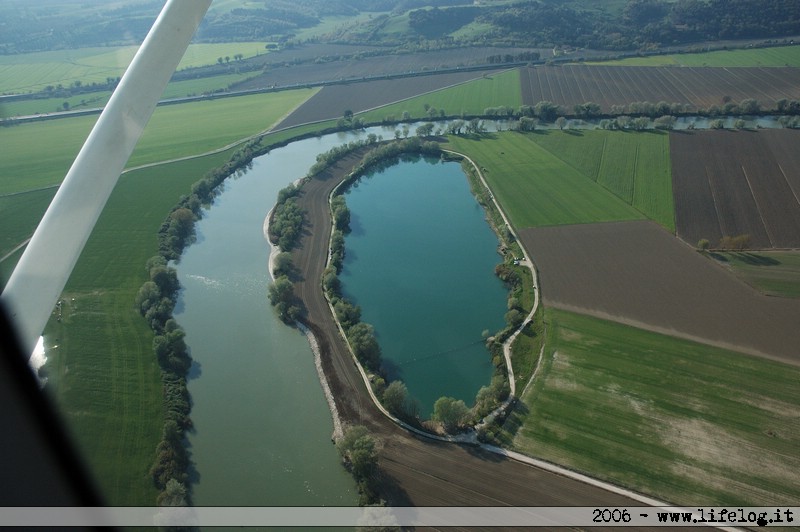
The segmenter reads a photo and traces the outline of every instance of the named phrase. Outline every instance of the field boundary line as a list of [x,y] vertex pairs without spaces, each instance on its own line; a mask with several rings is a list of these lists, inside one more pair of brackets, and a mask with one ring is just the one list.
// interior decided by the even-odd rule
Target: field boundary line
[[722,226],[722,221],[713,182],[708,171],[708,167],[704,165],[704,172],[706,176],[706,181],[709,186],[713,204],[715,209],[716,216],[716,220],[719,231],[721,237],[725,235]]
[[769,240],[770,247],[775,247],[773,236],[770,231],[764,219],[763,213],[758,201],[754,193],[753,188],[746,170],[743,164],[741,168],[746,181],[748,185],[748,188],[752,197],[757,211],[759,215],[760,220]]
[[780,164],[778,164],[778,167],[782,174],[787,185],[792,192],[793,195],[799,206],[800,204],[800,197],[798,197],[798,193],[797,192],[792,186],[791,182],[789,181],[787,176],[784,170]]
[[0,263],[6,260],[13,255],[22,248],[26,246],[30,241],[32,237],[33,236],[29,237],[19,244],[17,246],[2,257],[0,257]]

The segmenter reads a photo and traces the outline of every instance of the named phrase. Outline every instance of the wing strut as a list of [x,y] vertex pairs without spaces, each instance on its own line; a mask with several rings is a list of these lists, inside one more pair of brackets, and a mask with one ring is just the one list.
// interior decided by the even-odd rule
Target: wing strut
[[[122,78],[71,167],[10,278],[0,298],[7,306],[12,320],[17,326],[21,344],[26,353],[32,352],[96,222],[156,105],[212,0],[168,0]],[[116,260],[112,255],[107,261]]]

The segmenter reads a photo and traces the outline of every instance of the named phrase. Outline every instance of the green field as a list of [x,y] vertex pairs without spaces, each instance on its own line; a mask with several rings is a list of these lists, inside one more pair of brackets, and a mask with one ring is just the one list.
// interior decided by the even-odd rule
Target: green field
[[[64,110],[64,102],[68,103],[69,109],[76,110],[90,109],[104,106],[107,102],[111,95],[111,91],[97,91],[99,92],[84,93],[66,98],[53,98],[33,99],[9,102],[5,103],[0,110],[0,117],[9,117],[48,113]],[[200,78],[192,80],[178,81],[169,83],[162,95],[162,99],[180,98],[208,93],[221,89],[226,89],[233,83],[242,81],[256,74],[248,73],[246,74],[233,74]]]
[[547,349],[536,383],[523,398],[524,421],[512,443],[516,450],[561,464],[677,504],[755,506],[793,503],[800,495],[796,472],[800,466],[800,426],[795,415],[800,409],[800,369],[577,314],[546,309]]
[[605,65],[643,66],[689,66],[698,67],[702,66],[717,67],[800,67],[800,45],[776,47],[724,50],[709,52],[664,55],[630,58],[624,60],[604,62]]
[[152,350],[152,332],[134,307],[135,294],[146,279],[145,261],[158,252],[157,232],[166,215],[193,183],[211,167],[221,164],[229,157],[229,152],[135,171],[121,178],[99,220],[65,288],[63,317],[60,322],[51,319],[46,329],[48,387],[110,504],[115,505],[153,505],[157,493],[148,474],[163,425],[160,370]]
[[800,253],[795,251],[759,251],[757,252],[744,252],[714,253],[713,257],[726,266],[732,269],[734,273],[753,286],[767,295],[783,297],[800,298]]
[[472,138],[452,136],[448,138],[449,147],[472,158],[483,170],[484,176],[514,226],[518,228],[554,225],[642,219],[644,215],[570,165],[554,155],[540,144],[540,137],[553,135],[560,136],[569,133],[557,132],[524,134],[515,132],[507,132]]
[[[263,131],[314,94],[317,89],[300,89],[288,91],[157,107],[129,162],[129,167],[187,156],[201,154]],[[62,180],[96,120],[96,115],[22,124],[14,127],[0,128],[0,143],[4,148],[0,166],[0,195],[54,185]]]
[[[11,55],[0,55],[0,93],[25,93],[39,91],[50,85],[67,87],[78,81],[85,85],[93,83],[105,83],[107,78],[116,78],[122,75],[138,49],[138,46],[124,46],[71,49]],[[177,70],[216,64],[219,58],[229,57],[232,64],[234,55],[241,54],[246,58],[267,53],[265,42],[240,42],[242,43],[190,44]]]
[[518,69],[514,69],[420,96],[374,110],[359,114],[367,123],[383,121],[388,115],[400,119],[406,111],[412,118],[427,118],[426,104],[438,110],[444,110],[448,116],[473,115],[482,115],[485,109],[491,107],[506,106],[516,111],[522,103],[521,88]]
[[674,233],[674,207],[668,134],[658,131],[651,131],[640,133],[613,131],[590,130],[583,131],[578,135],[571,133],[552,132],[547,135],[537,135],[533,138],[542,146],[566,163],[574,167],[586,176],[599,183],[644,214]]

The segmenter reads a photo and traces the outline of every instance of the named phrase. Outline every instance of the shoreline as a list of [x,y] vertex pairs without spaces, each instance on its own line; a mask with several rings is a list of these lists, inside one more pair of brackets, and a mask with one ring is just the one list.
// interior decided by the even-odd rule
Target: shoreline
[[[329,408],[333,424],[332,441],[337,441],[344,436],[343,422],[336,405],[335,400],[326,376],[322,367],[321,352],[318,340],[311,330],[300,322],[296,322],[296,326],[305,336],[314,355],[314,364],[322,390]],[[270,251],[268,259],[268,273],[273,282],[275,281],[274,272],[274,264],[275,258],[280,252],[279,247],[272,244],[269,239],[269,225],[274,206],[267,214],[263,226],[263,234],[266,241],[270,247]]]

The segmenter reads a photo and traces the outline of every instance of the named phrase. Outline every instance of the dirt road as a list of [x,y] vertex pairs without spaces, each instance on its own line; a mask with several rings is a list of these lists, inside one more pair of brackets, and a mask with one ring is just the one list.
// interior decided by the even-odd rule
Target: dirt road
[[631,499],[470,446],[436,442],[410,434],[385,418],[372,403],[359,373],[338,331],[322,291],[320,279],[325,266],[332,227],[328,207],[328,195],[360,158],[360,154],[354,154],[341,161],[319,177],[303,185],[299,203],[307,211],[307,223],[301,243],[293,252],[294,263],[299,270],[294,292],[304,301],[308,313],[307,322],[319,341],[323,368],[333,392],[338,410],[347,423],[366,425],[381,442],[379,463],[387,500],[393,505],[434,506],[448,505],[463,506],[554,506],[641,505]]

